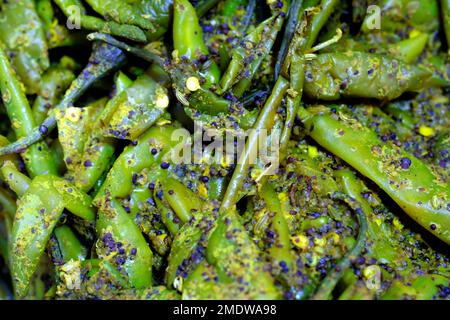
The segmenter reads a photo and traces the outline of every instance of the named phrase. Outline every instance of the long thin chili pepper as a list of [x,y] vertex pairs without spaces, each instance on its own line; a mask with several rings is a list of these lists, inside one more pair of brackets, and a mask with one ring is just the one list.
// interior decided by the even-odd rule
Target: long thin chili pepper
[[[10,64],[7,56],[0,42],[0,89],[2,93],[2,98],[6,108],[9,117],[17,137],[20,139],[29,135],[35,126],[35,120],[28,101],[25,94],[22,89],[22,85],[16,77],[14,72]],[[29,173],[33,177],[41,174],[52,173],[56,173],[56,167],[53,162],[46,144],[42,142],[27,149],[23,147],[21,151],[25,151],[22,155]]]
[[65,208],[74,214],[90,221],[95,220],[95,214],[91,206],[92,200],[86,195],[79,191],[64,180],[50,175],[40,175],[34,179],[28,189],[19,201],[11,236],[11,270],[13,277],[14,291],[18,298],[24,298],[28,292],[31,278],[38,267],[39,260],[43,253],[52,232]]
[[353,204],[350,199],[349,202],[356,214],[358,220],[359,226],[358,236],[356,240],[356,244],[354,246],[342,259],[327,276],[323,281],[316,293],[314,294],[313,299],[318,300],[325,300],[331,298],[331,294],[336,285],[344,273],[350,266],[352,261],[361,253],[364,248],[366,239],[367,227],[367,218],[364,213],[362,209],[358,207],[358,204]]
[[340,157],[365,176],[372,180],[381,188],[407,213],[417,222],[436,236],[445,242],[450,243],[450,215],[448,207],[448,202],[450,198],[450,190],[448,182],[440,181],[429,167],[415,157],[390,144],[384,143],[369,129],[356,124],[351,124],[342,119],[337,120],[325,110],[321,109],[312,112],[302,108],[299,112],[299,116],[306,125],[309,131],[309,135],[321,145]]
[[246,144],[246,147],[239,160],[221,205],[221,212],[225,212],[230,209],[236,204],[238,197],[238,193],[241,189],[248,172],[250,165],[250,159],[252,155],[258,147],[258,133],[262,130],[269,130],[273,125],[276,116],[277,110],[289,87],[288,81],[281,77],[280,78],[275,85],[271,95],[267,101],[259,116],[257,121],[253,127],[254,131],[250,136]]
[[[74,23],[74,27],[77,27],[76,23],[80,23],[79,27],[84,29],[112,34],[113,35],[124,37],[139,42],[147,42],[147,35],[138,27],[125,24],[121,24],[111,21],[105,21],[99,18],[85,14],[86,11],[79,0],[55,0],[55,2],[68,18],[76,18],[71,22]],[[79,21],[75,20],[79,18]]]
[[[204,43],[202,30],[199,24],[197,16],[193,7],[187,0],[174,0],[174,17],[173,38],[175,51],[177,50],[180,57],[184,56],[191,60],[198,58],[202,55],[209,56],[209,51]],[[206,82],[206,89],[220,80],[220,70],[214,61],[213,61],[204,73],[204,75]]]

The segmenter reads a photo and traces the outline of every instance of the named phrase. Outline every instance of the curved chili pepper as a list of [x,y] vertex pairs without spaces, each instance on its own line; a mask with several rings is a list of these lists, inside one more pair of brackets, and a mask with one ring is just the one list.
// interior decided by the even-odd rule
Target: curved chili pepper
[[34,1],[30,0],[14,0],[1,3],[0,18],[0,27],[4,30],[10,30],[10,32],[1,32],[0,39],[2,42],[11,53],[11,61],[18,73],[20,79],[25,85],[27,94],[32,94],[39,93],[41,89],[40,87],[41,75],[49,66],[49,61],[46,37],[43,25],[36,11]]
[[283,18],[279,15],[270,18],[263,22],[251,33],[244,39],[244,46],[233,51],[232,58],[227,70],[221,80],[219,93],[228,91],[233,85],[233,94],[238,97],[242,96],[251,84],[251,82],[257,70],[260,66],[264,58],[268,55],[283,24]]
[[407,299],[426,300],[430,300],[438,296],[440,290],[439,287],[448,287],[450,283],[448,277],[443,276],[438,274],[429,274],[416,278],[410,285],[406,285],[398,281],[394,281],[394,283],[381,298],[383,300],[394,300]]
[[248,140],[246,145],[245,152],[242,154],[234,172],[221,205],[221,212],[225,212],[233,207],[236,203],[238,199],[238,194],[244,182],[245,177],[247,176],[250,165],[250,161],[249,160],[251,155],[258,147],[258,132],[261,130],[269,130],[273,126],[278,108],[288,89],[289,85],[288,81],[281,77],[280,77],[276,84],[271,94],[259,116],[253,128],[255,130]]
[[252,242],[245,230],[239,222],[238,218],[234,212],[225,212],[219,218],[217,225],[209,239],[206,254],[207,261],[218,269],[226,273],[232,279],[243,277],[243,283],[242,288],[249,298],[258,299],[277,299],[281,297],[278,289],[274,285],[273,279],[269,273],[264,271],[256,245]]
[[353,97],[372,98],[382,100],[391,100],[396,98],[405,92],[410,91],[416,91],[423,88],[431,75],[429,71],[420,67],[407,65],[400,61],[387,57],[374,54],[368,54],[357,52],[353,52],[348,54],[343,53],[323,54],[319,55],[307,64],[305,72],[306,78],[304,90],[309,97],[326,100],[336,100],[342,97]]
[[57,110],[56,115],[58,124],[59,138],[64,156],[64,160],[68,171],[67,175],[74,184],[83,191],[88,192],[102,175],[108,169],[115,150],[115,144],[111,138],[105,137],[101,134],[100,125],[100,115],[106,103],[106,99],[101,99],[84,108],[70,108],[61,112]]
[[51,66],[42,77],[41,89],[41,93],[36,99],[32,107],[33,112],[36,123],[42,123],[46,118],[50,109],[52,109],[60,100],[65,91],[68,89],[73,80],[75,80],[75,76],[73,72],[74,65],[74,61],[67,57],[66,58],[62,58],[59,64],[54,66]]
[[320,7],[320,13],[314,15],[308,27],[309,29],[309,36],[306,40],[304,47],[308,48],[312,47],[324,25],[325,25],[331,15],[333,11],[339,3],[339,0],[321,0]]
[[[25,137],[30,134],[35,126],[35,120],[28,101],[24,92],[23,92],[21,83],[17,79],[2,45],[0,43],[0,89],[2,93],[2,98],[6,108],[10,120],[13,124],[13,128],[16,134],[19,139]],[[56,168],[51,158],[47,145],[44,142],[27,148],[22,155],[28,171],[32,177],[41,174],[52,173],[56,173]]]
[[135,288],[144,288],[149,286],[153,283],[152,274],[152,266],[153,254],[139,229],[117,200],[111,198],[101,206],[98,213],[98,218],[96,226],[98,236],[97,247],[97,253],[103,260],[107,260],[111,254],[114,254],[113,264],[116,269],[125,273],[129,285]]
[[64,180],[50,175],[42,175],[35,178],[26,192],[19,201],[11,236],[11,271],[13,276],[14,290],[17,297],[21,298],[25,297],[29,289],[30,280],[38,266],[39,260],[44,251],[46,245],[64,209],[66,209],[88,221],[93,221],[96,215],[91,207],[91,199],[86,195],[79,191]]
[[381,188],[408,214],[417,222],[446,243],[450,243],[450,218],[448,202],[450,198],[450,189],[448,183],[439,180],[428,166],[413,156],[390,144],[381,142],[375,133],[364,127],[346,122],[342,119],[338,120],[322,109],[314,114],[303,109],[298,113],[309,130],[309,135],[321,145],[341,158],[365,176],[372,180]]
[[370,202],[362,196],[368,192],[361,180],[358,180],[354,173],[349,170],[338,170],[335,174],[340,181],[346,194],[352,199],[354,199],[366,216],[367,222],[367,241],[373,241],[370,250],[379,261],[390,262],[394,261],[397,254],[398,254],[396,249],[389,240],[390,234],[387,233],[385,228],[374,221],[370,217],[375,213]]
[[[296,23],[296,27],[288,26],[286,30],[287,34],[285,40],[289,39],[291,41],[290,45],[284,44],[285,48],[289,51],[290,55],[281,55],[282,50],[279,57],[284,59],[279,61],[279,72],[290,79],[291,85],[287,99],[286,114],[286,120],[281,137],[280,146],[280,156],[281,160],[285,160],[288,143],[290,139],[295,118],[300,106],[302,100],[305,83],[305,56],[317,39],[319,34],[325,23],[330,17],[334,9],[340,1],[322,1],[320,11],[314,12],[310,18],[309,14],[305,17],[302,11],[306,7],[314,3],[309,4],[298,1],[300,3],[294,3],[292,8],[294,17],[296,14],[298,19],[290,18],[290,23]],[[292,28],[296,28],[296,32],[295,36],[290,33],[294,32]]]
[[[202,55],[209,56],[209,51],[204,42],[203,37],[203,33],[199,24],[196,12],[193,6],[186,0],[174,0],[174,11],[173,34],[174,47],[180,57],[184,56],[190,60],[197,59]],[[213,61],[204,73],[204,77],[206,82],[205,89],[217,83],[220,78],[220,69]]]
[[104,16],[107,20],[111,19],[115,21],[120,24],[124,24],[135,25],[141,28],[146,30],[150,30],[154,29],[154,27],[150,20],[140,15],[140,14],[136,8],[125,1],[117,0],[113,1],[105,0],[87,0],[87,2],[95,11]]
[[31,183],[31,179],[19,171],[16,165],[12,162],[6,161],[8,162],[4,162],[0,170],[0,173],[3,179],[16,194],[18,197],[23,196],[29,188]]
[[359,225],[359,232],[354,247],[350,250],[327,276],[323,281],[316,293],[314,295],[313,299],[317,300],[321,300],[330,299],[331,294],[336,285],[346,270],[350,267],[352,260],[356,258],[363,250],[365,245],[367,228],[367,218],[357,202],[356,204],[349,198],[348,202],[350,206],[352,206],[357,216]]
[[165,112],[170,102],[167,90],[148,75],[144,74],[137,79],[109,102],[100,117],[104,127],[104,135],[122,139],[135,140],[158,120]]
[[[84,29],[112,34],[113,35],[121,36],[139,42],[146,42],[147,38],[144,32],[138,27],[125,24],[121,24],[111,21],[105,21],[97,17],[86,15],[86,11],[80,0],[55,0],[55,2],[67,17],[70,18],[75,14],[81,14],[77,19],[79,18],[80,27]],[[76,7],[77,11],[72,11]]]
[[56,227],[54,231],[55,237],[58,243],[58,248],[61,252],[62,258],[65,263],[69,262],[71,260],[85,260],[87,254],[87,250],[80,242],[75,234],[69,226],[63,225],[64,226]]
[[[133,180],[133,173],[138,173],[154,164],[160,162],[164,155],[167,151],[167,147],[172,145],[176,142],[171,141],[171,136],[175,129],[174,127],[166,126],[162,127],[152,127],[136,141],[136,145],[127,147],[115,162],[108,175],[101,189],[94,200],[94,204],[101,206],[103,201],[107,198],[122,198],[130,195],[132,190]],[[151,153],[154,148],[157,152],[155,155]]]

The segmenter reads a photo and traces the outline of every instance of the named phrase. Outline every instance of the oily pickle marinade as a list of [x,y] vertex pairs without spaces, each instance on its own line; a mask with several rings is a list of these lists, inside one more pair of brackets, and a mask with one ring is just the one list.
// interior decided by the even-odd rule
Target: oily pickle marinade
[[345,0],[11,0],[0,3],[0,25],[4,31],[0,36],[0,299],[58,300],[450,300],[450,0],[349,1]]

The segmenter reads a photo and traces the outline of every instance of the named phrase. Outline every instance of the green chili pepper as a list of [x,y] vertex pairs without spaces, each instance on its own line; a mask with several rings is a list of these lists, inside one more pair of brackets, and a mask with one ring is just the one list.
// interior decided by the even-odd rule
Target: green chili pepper
[[325,23],[330,17],[334,9],[340,1],[322,1],[321,6],[321,10],[313,15],[310,19],[301,14],[302,0],[292,6],[293,13],[300,17],[296,19],[290,19],[290,23],[296,23],[297,33],[294,37],[289,31],[293,33],[293,27],[289,25],[286,31],[286,39],[291,40],[291,45],[285,49],[290,51],[291,55],[288,57],[286,52],[282,55],[283,51],[280,51],[279,60],[279,72],[283,72],[283,74],[289,74],[291,85],[287,99],[286,115],[286,119],[280,142],[280,155],[281,161],[285,159],[294,121],[301,104],[305,82],[305,55],[312,47]]
[[214,216],[207,218],[203,218],[202,216],[194,215],[194,219],[183,225],[176,234],[173,241],[170,253],[168,257],[168,266],[166,272],[165,279],[168,285],[176,287],[177,286],[175,281],[186,278],[193,270],[204,258],[204,247],[205,243],[201,240],[207,236],[210,232],[213,222]]
[[158,120],[165,112],[170,103],[167,90],[161,86],[149,76],[145,74],[134,81],[134,83],[125,89],[110,101],[101,115],[101,120],[104,126],[104,135],[122,139],[135,140]]
[[201,210],[202,205],[200,199],[193,193],[188,189],[185,188],[181,183],[174,179],[169,178],[163,182],[163,188],[164,196],[167,200],[169,204],[177,214],[182,222],[187,223],[191,218],[193,212],[197,212]]
[[39,260],[52,233],[64,209],[66,209],[79,216],[89,221],[93,221],[95,217],[95,213],[91,207],[91,199],[86,195],[79,191],[64,180],[50,175],[41,175],[34,179],[26,193],[20,198],[16,215],[12,231],[11,248],[11,270],[13,277],[14,288],[16,296],[19,298],[25,297],[29,289],[30,280],[38,266]]
[[183,299],[192,300],[198,299],[203,300],[222,299],[228,295],[234,295],[234,298],[245,297],[239,289],[237,285],[223,272],[204,261],[197,266],[182,285],[183,293]]
[[267,183],[261,187],[260,195],[264,200],[267,210],[274,215],[270,220],[270,228],[273,232],[275,238],[265,240],[272,245],[268,250],[273,265],[275,270],[276,278],[282,282],[286,286],[290,288],[290,291],[297,295],[300,289],[297,286],[294,279],[297,275],[298,270],[296,257],[291,249],[290,230],[285,215],[289,214],[283,209],[274,188],[270,183]]
[[59,22],[55,14],[52,4],[52,0],[35,0],[36,11],[45,27],[46,31],[46,37],[49,50],[50,49],[81,44],[83,40],[81,34],[77,33],[72,33],[62,25]]
[[50,109],[52,109],[60,100],[67,89],[75,78],[75,75],[73,74],[74,62],[71,58],[65,57],[60,62],[58,65],[52,66],[48,69],[46,73],[42,76],[41,93],[36,99],[32,108],[36,124],[37,123],[42,123],[46,118]]
[[115,84],[116,88],[115,97],[133,84],[133,81],[126,75],[121,71],[119,71],[116,75],[115,80]]
[[54,16],[54,11],[51,2],[51,0],[35,0],[35,3],[36,11],[46,26],[50,26],[53,22]]
[[117,200],[111,199],[106,202],[100,209],[98,213],[98,219],[96,227],[99,238],[97,247],[106,246],[104,253],[101,249],[97,252],[103,259],[107,258],[111,243],[120,243],[123,245],[112,251],[120,254],[115,259],[115,268],[124,271],[131,286],[135,288],[144,288],[152,285],[152,264],[153,254],[145,240],[139,229]]
[[5,162],[0,169],[1,175],[3,179],[9,186],[19,197],[26,193],[29,188],[31,181],[28,177],[20,172],[14,163],[10,162]]
[[49,66],[49,60],[47,48],[47,44],[43,25],[36,11],[36,8],[33,0],[14,0],[2,3],[0,14],[0,26],[2,30],[10,30],[10,32],[2,32],[0,36],[1,41],[11,53],[10,55],[12,63],[17,71],[20,79],[25,85],[27,94],[32,94],[39,93],[41,89],[40,87],[41,75]]
[[99,127],[100,115],[106,103],[106,99],[101,99],[84,108],[69,108],[65,111],[56,111],[60,139],[64,155],[64,160],[68,169],[67,176],[70,176],[74,184],[82,190],[88,192],[102,175],[108,169],[115,150],[115,144],[112,139],[103,137]]
[[[184,90],[186,85],[186,81],[193,75],[183,75],[177,70],[166,66],[166,64],[161,57],[149,51],[138,48],[132,47],[107,35],[95,33],[89,35],[88,38],[92,40],[98,39],[105,42],[127,51],[147,61],[155,63],[157,66],[168,73],[163,75],[164,79],[169,75],[172,80]],[[189,92],[188,100],[183,96],[184,103],[190,106],[190,108],[203,111],[211,115],[215,115],[228,112],[231,105],[231,102],[218,96],[214,93],[201,87],[194,92]],[[199,79],[194,76],[193,77],[194,81]],[[180,100],[179,96],[176,97]]]
[[105,21],[97,17],[86,15],[86,11],[80,0],[55,0],[55,2],[68,18],[73,20],[74,28],[78,27],[76,24],[79,23],[79,27],[89,30],[109,33],[113,35],[121,36],[139,42],[146,42],[147,38],[144,32],[138,27],[125,24],[121,24],[111,21]]
[[273,16],[260,24],[257,28],[244,39],[244,46],[234,51],[233,52],[231,62],[221,80],[221,90],[218,92],[227,92],[233,85],[233,94],[240,98],[249,87],[254,76],[257,70],[260,66],[263,60],[269,53],[282,26],[284,19],[280,16]]
[[[148,17],[154,26],[156,30],[147,32],[147,37],[148,41],[153,41],[158,39],[166,33],[170,26],[169,25],[172,20],[173,6],[173,0],[145,0],[137,3],[137,7],[143,17]],[[136,3],[132,4],[136,6]]]
[[439,5],[437,0],[433,0],[427,1],[423,0],[419,0],[413,5],[409,4],[408,1],[404,1],[404,10],[406,11],[412,8],[411,17],[411,23],[414,27],[422,29],[424,31],[432,31],[436,29],[439,25],[438,21],[439,17]]
[[320,7],[320,13],[314,15],[310,24],[308,27],[309,29],[309,35],[304,45],[307,49],[312,47],[324,25],[326,24],[333,11],[339,3],[339,0],[321,0]]
[[[375,3],[380,9],[380,24],[383,31],[388,32],[398,32],[406,30],[409,27],[413,27],[424,32],[435,32],[439,26],[439,6],[437,0],[418,0],[413,2],[405,0],[399,0],[393,1],[387,0],[383,0]],[[373,21],[374,17],[377,18],[378,11],[371,11],[372,15],[367,15],[362,27],[364,33],[377,32],[380,30],[373,27]]]
[[[179,57],[186,56],[189,60],[198,59],[202,55],[209,56],[209,51],[204,42],[203,37],[203,33],[198,21],[198,19],[194,7],[186,0],[174,0],[174,12],[173,35],[174,47],[178,52]],[[204,73],[204,77],[206,82],[205,89],[217,83],[220,78],[220,69],[213,60],[211,64]]]
[[363,194],[368,191],[365,187],[362,181],[358,180],[354,173],[348,170],[339,170],[335,174],[341,182],[344,189],[348,196],[355,200],[360,206],[367,218],[367,238],[374,242],[370,250],[378,260],[385,262],[393,262],[395,259],[398,253],[389,240],[391,234],[387,232],[383,225],[380,225],[370,218],[374,213],[373,207],[369,201],[363,197]]
[[257,248],[248,236],[240,223],[235,213],[230,212],[222,214],[217,223],[217,226],[209,238],[206,255],[207,261],[221,270],[234,279],[242,276],[243,282],[242,288],[250,298],[257,299],[277,299],[281,297],[278,290],[274,285],[273,280],[269,273],[264,271]]
[[411,298],[417,300],[430,300],[437,296],[439,292],[439,285],[446,287],[448,287],[449,283],[449,279],[445,277],[438,274],[430,274],[419,277],[413,281],[410,285],[406,285],[398,281],[394,281],[394,283],[381,298],[383,300],[395,300],[406,299]]
[[366,242],[367,222],[367,218],[363,210],[359,207],[359,203],[353,203],[352,199],[349,199],[348,202],[355,212],[357,216],[359,225],[359,231],[357,239],[355,244],[351,250],[346,254],[338,264],[327,276],[323,281],[313,298],[316,300],[330,299],[332,292],[339,280],[343,275],[346,270],[350,267],[352,260],[356,258],[363,250]]
[[77,237],[71,229],[67,226],[60,226],[62,227],[57,227],[54,231],[55,236],[58,242],[58,246],[63,258],[63,261],[67,262],[71,260],[83,260],[86,258],[87,252],[86,248],[81,244]]
[[165,199],[159,199],[158,192],[162,192],[161,187],[155,188],[154,199],[157,208],[161,216],[161,219],[165,227],[166,227],[170,234],[174,236],[178,234],[183,223],[182,222],[174,211],[170,206]]
[[395,45],[392,49],[394,56],[409,64],[415,62],[422,53],[426,46],[428,42],[428,34],[424,33],[421,33],[416,36],[412,38],[401,41]]
[[372,180],[381,188],[408,214],[417,222],[436,236],[445,242],[450,243],[449,225],[450,221],[448,202],[450,198],[448,182],[439,181],[431,169],[418,159],[411,155],[390,144],[381,142],[373,132],[357,123],[350,123],[342,119],[337,120],[320,108],[317,113],[312,113],[302,109],[298,114],[307,126],[311,137],[328,150],[337,155],[365,176]]
[[[0,43],[0,89],[2,93],[2,97],[9,117],[13,125],[14,132],[18,138],[22,138],[30,134],[35,126],[35,120],[28,101],[22,89],[22,85],[16,77],[9,62],[8,58],[3,48]],[[56,173],[56,168],[51,158],[47,145],[43,142],[32,146],[25,151],[22,156],[25,162],[29,174],[33,177],[40,174],[52,173]]]
[[410,91],[416,91],[422,89],[430,77],[430,72],[420,67],[407,65],[400,61],[384,56],[373,54],[368,54],[357,52],[347,53],[320,54],[306,65],[305,76],[306,74],[305,92],[309,97],[326,100],[335,100],[341,97],[353,97],[372,98],[382,100],[391,100],[396,98],[405,92]]
[[97,12],[102,15],[108,20],[111,19],[118,23],[123,24],[135,25],[143,29],[154,29],[154,27],[151,22],[151,21],[140,15],[138,11],[135,7],[129,4],[125,1],[91,0],[87,0],[88,4]]
[[238,193],[242,187],[245,177],[247,176],[250,165],[250,159],[251,155],[258,147],[258,132],[261,130],[269,130],[273,126],[278,108],[288,89],[289,84],[288,81],[280,77],[275,86],[269,99],[268,99],[255,124],[253,133],[249,138],[246,145],[245,151],[241,156],[222,202],[221,208],[221,212],[224,212],[232,208],[236,203],[239,197]]
[[[131,194],[133,181],[133,173],[138,173],[154,164],[160,162],[164,155],[167,151],[167,147],[172,145],[171,136],[175,129],[174,127],[167,126],[163,127],[152,127],[143,135],[138,139],[136,145],[127,147],[121,155],[116,161],[110,171],[106,180],[98,194],[94,200],[95,204],[101,206],[101,203],[106,200],[105,197],[116,198],[122,198]],[[153,149],[157,151],[156,155],[151,154]]]
[[[172,241],[171,234],[174,234],[170,228],[171,225],[166,224],[165,215],[164,211],[160,210],[159,198],[153,194],[148,185],[140,185],[135,187],[130,197],[129,206],[130,215],[132,216],[134,221],[145,235],[147,235],[150,241],[152,247],[158,255],[154,256],[154,267],[159,270],[159,263],[161,262],[155,260],[160,260],[168,255]],[[155,178],[160,174],[159,172],[155,174]],[[155,186],[155,193],[157,190]]]

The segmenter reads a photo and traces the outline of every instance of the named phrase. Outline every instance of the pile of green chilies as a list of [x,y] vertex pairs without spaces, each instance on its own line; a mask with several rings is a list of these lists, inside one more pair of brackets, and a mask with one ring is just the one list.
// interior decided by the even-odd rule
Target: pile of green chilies
[[[450,1],[446,0],[59,0],[9,0],[0,2],[0,30],[0,56],[0,299],[67,300],[309,300],[357,300],[450,299]],[[263,147],[275,151],[275,158],[261,157]],[[223,139],[233,152],[224,155]],[[178,162],[180,152],[189,155]]]

